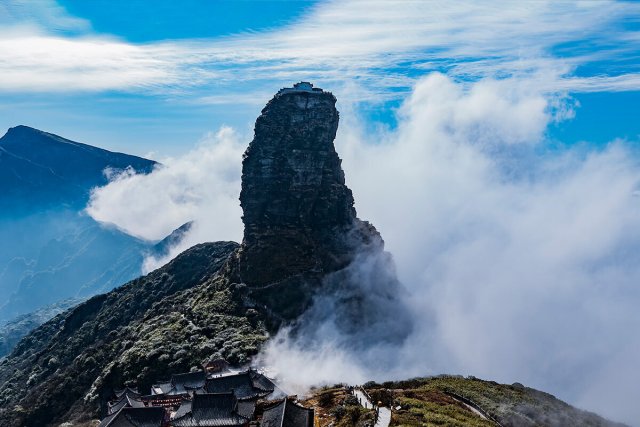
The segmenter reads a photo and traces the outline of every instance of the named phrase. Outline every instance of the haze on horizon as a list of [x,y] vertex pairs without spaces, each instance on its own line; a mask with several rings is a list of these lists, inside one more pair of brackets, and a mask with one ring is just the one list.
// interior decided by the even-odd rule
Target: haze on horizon
[[[403,2],[365,1],[291,2],[158,2],[154,9],[142,0],[124,3],[41,0],[37,2],[9,0],[0,4],[0,91],[3,95],[0,128],[25,124],[75,140],[113,150],[150,157],[166,165],[147,176],[124,174],[94,193],[87,212],[98,221],[114,224],[129,234],[149,240],[159,239],[189,220],[197,221],[189,236],[169,257],[201,241],[242,239],[239,202],[241,155],[252,136],[253,122],[268,99],[280,88],[306,80],[337,95],[341,119],[336,143],[360,217],[377,225],[396,261],[399,275],[411,295],[418,328],[405,347],[386,349],[399,363],[392,371],[354,369],[356,358],[378,358],[381,353],[353,354],[331,346],[336,337],[327,336],[322,359],[290,347],[274,349],[292,357],[280,359],[328,381],[349,376],[355,381],[455,372],[508,383],[517,381],[554,394],[572,404],[633,425],[640,417],[634,398],[640,394],[640,313],[640,169],[638,105],[640,98],[640,4],[621,1],[581,2]],[[169,260],[148,258],[145,268],[152,269]]]

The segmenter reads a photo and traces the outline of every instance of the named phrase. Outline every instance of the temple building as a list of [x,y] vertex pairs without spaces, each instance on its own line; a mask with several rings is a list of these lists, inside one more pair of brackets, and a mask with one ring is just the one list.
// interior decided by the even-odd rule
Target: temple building
[[169,411],[175,411],[181,404],[185,399],[189,399],[189,394],[165,395],[161,394],[157,395],[153,395],[141,396],[142,402],[147,406],[160,407],[164,408]]
[[151,389],[151,395],[157,395],[161,394],[170,395],[174,395],[187,394],[196,390],[201,390],[205,386],[206,378],[206,373],[203,371],[192,372],[179,374],[174,374],[168,382],[153,385]]
[[140,398],[136,398],[128,396],[123,396],[122,398],[116,401],[108,403],[108,407],[107,412],[110,415],[115,413],[119,411],[124,408],[142,408],[147,406],[144,403]]
[[314,427],[314,409],[309,409],[297,404],[289,399],[285,398],[281,402],[270,408],[264,411],[260,425],[262,427]]
[[253,417],[255,409],[255,402],[251,401],[242,402],[237,399],[233,392],[225,393],[198,393],[193,396],[192,400],[188,401],[184,401],[178,410],[172,417],[170,424],[173,427],[242,427],[247,426]]
[[119,411],[125,407],[132,407],[136,408],[145,407],[144,403],[142,402],[140,393],[136,389],[130,388],[125,388],[125,389],[116,391],[114,392],[115,396],[115,399],[108,403],[107,409],[107,413],[110,415],[115,413]]
[[[266,398],[276,399],[285,396],[269,378],[252,369],[234,374],[216,374],[207,372],[207,366],[203,363],[203,370],[192,372],[172,375],[169,381],[154,384],[149,395],[141,395],[137,389],[129,388],[115,391],[113,399],[107,404],[107,415],[99,427],[230,427],[246,427],[250,424],[257,425],[256,416],[260,418],[261,410],[256,412],[256,403],[260,401],[260,408],[264,407]],[[285,399],[262,413],[263,425],[271,427],[313,427],[313,410],[306,409]],[[219,367],[227,369],[226,362],[208,366],[215,372]]]
[[204,370],[207,375],[222,374],[220,373],[228,372],[230,367],[229,363],[224,359],[219,358],[215,359],[209,360],[202,364]]
[[163,427],[167,425],[166,420],[167,417],[166,412],[163,408],[155,407],[124,407],[116,412],[107,416],[99,425],[99,427]]
[[314,88],[312,83],[303,81],[295,84],[290,88],[283,88],[278,91],[277,95],[285,93],[300,92],[323,92],[323,90],[319,88]]
[[208,379],[204,387],[207,393],[223,393],[227,391],[233,391],[238,400],[254,400],[266,397],[275,391],[275,385],[270,380],[263,375],[251,369],[250,370],[237,374],[217,377]]

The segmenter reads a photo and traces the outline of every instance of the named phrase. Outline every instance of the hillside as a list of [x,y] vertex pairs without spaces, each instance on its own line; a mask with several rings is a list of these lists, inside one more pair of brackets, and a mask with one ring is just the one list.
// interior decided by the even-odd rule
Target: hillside
[[[515,427],[547,426],[552,427],[577,427],[581,426],[620,427],[625,425],[609,421],[595,414],[575,408],[549,394],[518,384],[509,385],[468,377],[442,375],[442,376],[381,383],[370,382],[364,385],[373,402],[392,408],[391,426],[426,426],[437,425],[457,427],[488,427],[492,426]],[[318,427],[333,425],[337,427],[363,427],[373,419],[373,410],[364,410],[342,385],[314,390],[304,403],[316,407],[320,422]]]
[[175,371],[186,371],[200,363],[202,359],[216,353],[236,363],[245,362],[248,356],[256,353],[260,343],[266,338],[260,317],[247,317],[247,309],[242,307],[239,287],[226,286],[214,276],[237,245],[229,241],[199,245],[185,252],[163,268],[103,295],[96,296],[44,324],[21,341],[8,358],[0,362],[0,425],[43,426],[63,418],[99,417],[101,409],[112,390],[126,382],[149,388],[152,382]]
[[55,316],[65,311],[71,307],[80,303],[82,299],[69,299],[53,304],[47,306],[43,308],[27,314],[18,316],[10,322],[0,325],[0,359],[10,353],[18,342],[27,334]]
[[[21,316],[68,298],[84,298],[110,290],[140,275],[145,252],[153,250],[153,244],[130,236],[113,227],[100,224],[83,212],[93,187],[108,183],[107,170],[117,171],[130,168],[141,173],[148,173],[156,166],[156,162],[127,154],[115,153],[25,126],[17,126],[10,129],[0,140],[0,260],[0,293],[5,296],[0,304],[0,322],[13,321],[16,316]],[[12,335],[19,330],[13,328]]]
[[106,227],[87,217],[78,217],[72,214],[73,227],[70,223],[66,232],[43,243],[31,257],[18,257],[11,259],[0,273],[0,288],[7,296],[0,304],[0,319],[8,320],[68,298],[84,298],[110,290],[140,275],[145,253],[153,248],[152,244],[132,237],[114,228]]

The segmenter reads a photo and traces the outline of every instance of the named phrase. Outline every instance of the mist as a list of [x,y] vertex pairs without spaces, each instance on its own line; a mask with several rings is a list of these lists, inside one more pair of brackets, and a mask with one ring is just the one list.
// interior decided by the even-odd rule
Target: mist
[[219,131],[205,135],[191,151],[181,157],[163,159],[160,166],[149,175],[137,174],[127,171],[113,177],[109,185],[93,189],[86,212],[98,221],[113,224],[127,233],[146,240],[157,241],[169,235],[173,230],[190,221],[194,221],[190,231],[176,246],[171,247],[165,256],[147,255],[142,270],[147,273],[164,265],[180,253],[198,243],[215,240],[219,241],[226,240],[239,241],[242,237],[241,211],[238,200],[240,188],[241,158],[246,144],[232,128],[222,127]]
[[[518,382],[547,391],[568,402],[619,421],[634,423],[640,416],[634,397],[640,395],[640,343],[638,305],[640,301],[640,166],[631,141],[614,141],[598,149],[583,143],[570,146],[548,139],[548,128],[580,113],[578,105],[566,94],[544,92],[535,81],[513,78],[462,84],[436,72],[421,79],[397,112],[397,127],[370,130],[352,105],[340,105],[341,122],[336,143],[360,218],[371,221],[382,234],[404,288],[401,313],[372,298],[372,314],[361,328],[344,328],[343,313],[331,309],[341,296],[320,295],[296,327],[283,330],[267,345],[257,362],[277,371],[292,389],[303,390],[314,384],[395,379],[444,373],[470,375],[507,383]],[[240,239],[242,232],[238,202],[241,154],[250,139],[225,128],[183,157],[163,162],[166,166],[147,176],[122,176],[94,193],[88,211],[97,220],[113,223],[139,237],[159,238],[186,221],[195,220],[197,225],[169,257],[200,241]],[[351,267],[351,283],[373,297],[382,290],[369,280],[381,264],[362,260]],[[148,260],[148,270],[169,260]],[[409,335],[399,340],[388,339],[405,331]],[[410,325],[396,323],[408,315]]]

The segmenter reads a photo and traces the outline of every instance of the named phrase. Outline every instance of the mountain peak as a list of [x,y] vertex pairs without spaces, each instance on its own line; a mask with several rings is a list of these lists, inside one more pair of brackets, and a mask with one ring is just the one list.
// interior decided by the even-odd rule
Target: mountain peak
[[18,209],[34,210],[59,205],[84,206],[88,198],[89,190],[95,186],[107,184],[107,180],[103,172],[106,168],[117,169],[125,169],[129,167],[141,173],[149,173],[157,162],[135,156],[113,152],[73,141],[24,125],[11,127],[0,140],[0,186],[7,189],[0,197],[0,206],[12,207],[12,212]]
[[284,88],[280,89],[276,95],[291,93],[329,93],[320,88],[316,88],[312,83],[304,81],[292,85],[293,87]]
[[345,255],[344,243],[335,242],[336,236],[345,234],[357,221],[352,192],[346,185],[340,159],[333,144],[338,126],[339,114],[335,106],[336,98],[330,93],[313,87],[310,83],[302,82],[291,88],[281,89],[268,103],[256,121],[254,138],[247,149],[243,161],[242,188],[240,198],[245,228],[242,252],[240,256],[242,280],[253,285],[268,283],[307,271],[332,271],[344,265],[341,255]]
[[[346,267],[366,248],[383,251],[383,241],[373,226],[357,218],[352,192],[346,185],[344,172],[334,145],[339,119],[335,97],[331,93],[313,87],[310,83],[303,82],[281,90],[269,101],[256,121],[254,138],[244,154],[240,202],[243,210],[244,238],[238,255],[239,279],[254,289],[254,297],[285,318],[294,318],[305,310],[314,292],[323,286],[323,277]],[[285,293],[291,298],[281,298]]]
[[46,137],[50,135],[45,132],[35,128],[24,125],[19,125],[14,127],[10,127],[5,134],[5,135],[0,138],[0,145],[6,146],[15,143],[22,143],[33,139],[38,138]]
[[29,126],[23,125],[18,125],[14,127],[10,127],[7,131],[7,134],[14,133],[42,133],[42,131],[38,129]]

